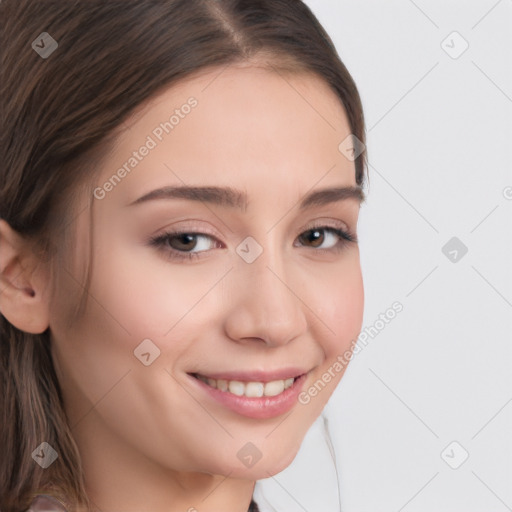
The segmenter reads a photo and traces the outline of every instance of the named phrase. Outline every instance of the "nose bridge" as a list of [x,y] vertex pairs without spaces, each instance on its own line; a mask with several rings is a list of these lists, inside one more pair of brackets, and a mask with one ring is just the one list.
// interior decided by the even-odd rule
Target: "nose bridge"
[[296,299],[291,292],[289,288],[291,285],[289,276],[285,270],[283,273],[283,266],[276,257],[272,256],[267,251],[260,256],[259,260],[250,265],[240,269],[240,273],[245,281],[247,288],[246,292],[250,298],[259,301],[264,298],[260,304],[275,307],[280,305],[283,306],[291,302],[295,303]]
[[[236,290],[234,298],[234,303],[227,320],[228,335],[232,338],[240,340],[244,338],[260,338],[270,345],[284,344],[296,337],[307,328],[302,301],[295,295],[293,280],[290,279],[291,272],[287,272],[286,264],[283,253],[276,244],[268,243],[262,249],[261,253],[251,262],[243,258],[244,252],[236,263],[232,276],[235,281],[233,286]],[[255,250],[254,241],[248,240],[247,245],[241,244],[243,250]],[[269,242],[271,237],[266,237]]]

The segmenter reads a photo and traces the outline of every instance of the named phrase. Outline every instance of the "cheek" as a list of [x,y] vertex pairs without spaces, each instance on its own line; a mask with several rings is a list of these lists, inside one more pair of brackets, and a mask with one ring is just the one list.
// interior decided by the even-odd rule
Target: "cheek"
[[361,329],[364,309],[364,288],[361,270],[358,259],[354,258],[353,261],[349,261],[341,272],[335,272],[329,276],[324,276],[322,289],[317,291],[316,295],[311,300],[317,306],[313,308],[319,321],[315,323],[321,325],[321,335],[319,330],[317,339],[321,340],[322,347],[328,360],[335,358],[349,348],[356,341]]
[[338,282],[331,280],[329,286],[324,289],[324,293],[317,295],[315,300],[319,307],[314,311],[321,320],[316,322],[317,328],[314,332],[313,336],[321,346],[324,354],[324,360],[315,371],[300,397],[298,401],[308,409],[312,419],[319,414],[338,385],[352,357],[353,348],[361,330],[364,306],[364,289],[360,265],[354,265],[349,272],[341,274]]
[[203,265],[180,263],[166,260],[164,256],[157,253],[155,249],[141,246],[129,247],[121,243],[113,244],[98,257],[95,266],[95,296],[124,327],[131,333],[134,340],[154,337],[162,338],[191,321],[188,314],[196,310],[204,298],[230,268],[229,262],[211,262]]
[[356,341],[361,329],[363,316],[364,304],[364,290],[361,272],[358,267],[358,271],[350,275],[340,293],[339,302],[337,311],[332,311],[334,329],[336,333],[336,348],[339,352],[347,350],[348,348],[352,349],[352,344]]

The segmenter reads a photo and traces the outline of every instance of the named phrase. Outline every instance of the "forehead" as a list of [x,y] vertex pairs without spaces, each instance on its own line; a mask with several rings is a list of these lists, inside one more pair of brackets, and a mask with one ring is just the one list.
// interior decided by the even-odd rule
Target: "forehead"
[[[340,100],[325,82],[315,75],[283,73],[253,66],[229,66],[205,70],[164,90],[138,109],[124,124],[125,129],[120,135],[100,179],[101,184],[123,166],[123,182],[112,195],[127,201],[136,199],[133,195],[164,185],[239,185],[249,190],[266,190],[270,188],[309,189],[321,178],[323,186],[355,184],[355,166],[338,150],[339,144],[351,133],[347,117]],[[145,146],[151,148],[135,156]]]

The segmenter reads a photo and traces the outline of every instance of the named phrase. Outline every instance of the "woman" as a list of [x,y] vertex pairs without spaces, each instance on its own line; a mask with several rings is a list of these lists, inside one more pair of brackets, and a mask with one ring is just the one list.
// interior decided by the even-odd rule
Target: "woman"
[[2,464],[0,470],[0,511],[226,511],[259,510],[252,498],[255,482],[280,472],[292,462],[309,427],[319,415],[346,369],[339,358],[349,350],[361,327],[364,300],[356,230],[365,179],[364,120],[358,91],[325,32],[309,9],[298,0],[178,0],[68,1],[6,0],[0,4],[3,23],[1,101],[5,119],[1,137],[0,260]]

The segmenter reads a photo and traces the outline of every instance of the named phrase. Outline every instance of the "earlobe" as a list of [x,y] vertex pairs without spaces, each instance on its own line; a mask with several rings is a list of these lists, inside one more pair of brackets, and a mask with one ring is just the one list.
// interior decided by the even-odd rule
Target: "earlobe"
[[39,259],[32,253],[31,246],[24,238],[14,231],[5,220],[0,219],[0,313],[13,325],[23,331],[34,334],[42,333],[47,329],[49,322],[49,309],[47,297],[47,272]]

